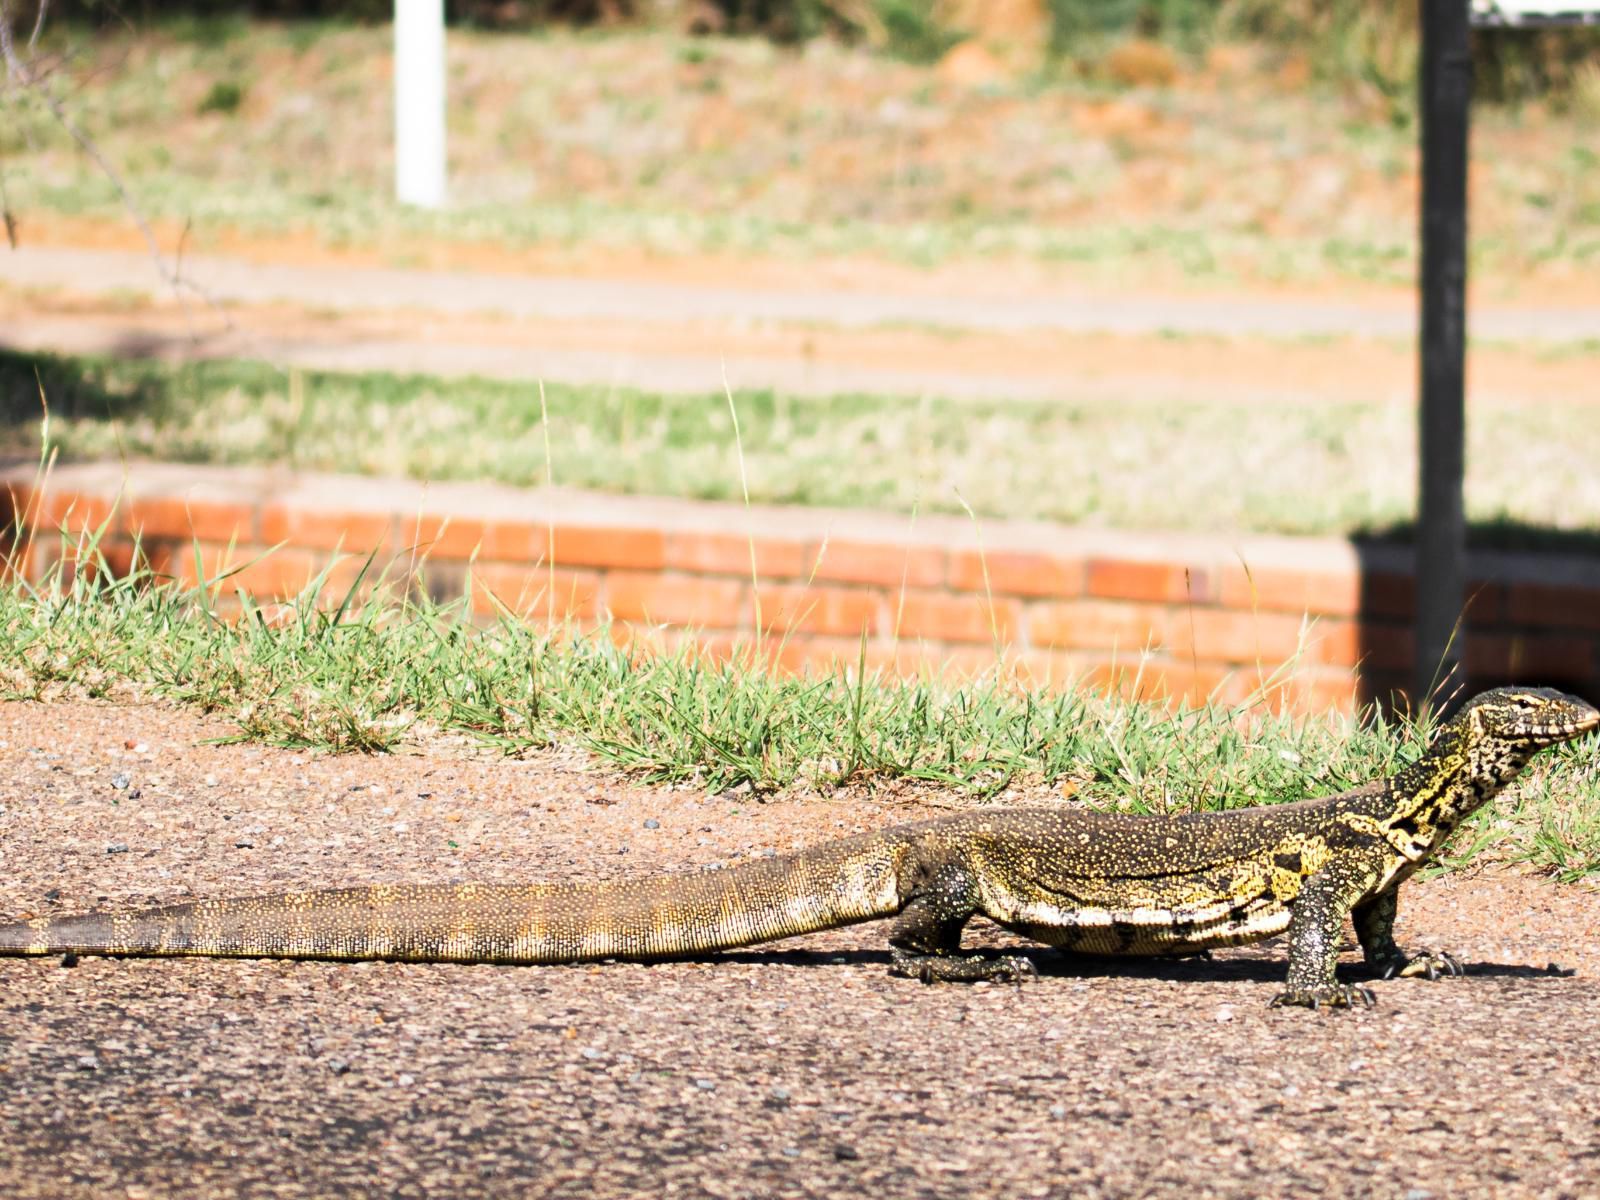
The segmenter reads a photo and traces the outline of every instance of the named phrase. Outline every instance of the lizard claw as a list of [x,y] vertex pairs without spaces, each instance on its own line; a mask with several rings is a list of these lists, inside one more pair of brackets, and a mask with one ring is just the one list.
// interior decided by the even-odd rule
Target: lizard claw
[[1305,1007],[1315,1010],[1324,1005],[1330,1008],[1354,1008],[1358,1002],[1368,1008],[1376,1006],[1376,998],[1371,989],[1364,986],[1334,983],[1307,989],[1301,988],[1290,988],[1277,994],[1270,1003],[1270,1007],[1275,1008],[1292,1006]]
[[1420,976],[1431,981],[1446,977],[1457,978],[1465,974],[1463,967],[1457,959],[1445,952],[1423,952],[1402,963],[1391,964],[1390,973],[1385,977],[1398,977],[1414,978]]

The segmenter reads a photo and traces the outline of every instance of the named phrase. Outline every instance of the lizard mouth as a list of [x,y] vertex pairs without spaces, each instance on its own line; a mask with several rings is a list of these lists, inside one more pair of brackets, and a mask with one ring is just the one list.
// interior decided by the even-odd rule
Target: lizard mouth
[[1559,723],[1533,725],[1530,731],[1535,738],[1563,739],[1574,737],[1591,731],[1600,725],[1600,712],[1591,712],[1575,720]]

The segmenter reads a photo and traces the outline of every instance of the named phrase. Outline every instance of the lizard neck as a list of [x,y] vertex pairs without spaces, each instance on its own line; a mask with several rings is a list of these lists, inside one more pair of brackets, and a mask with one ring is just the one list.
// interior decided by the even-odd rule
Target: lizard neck
[[1391,779],[1390,794],[1396,804],[1385,823],[1435,843],[1499,792],[1524,767],[1532,752],[1482,737],[1471,724],[1446,727],[1422,757]]

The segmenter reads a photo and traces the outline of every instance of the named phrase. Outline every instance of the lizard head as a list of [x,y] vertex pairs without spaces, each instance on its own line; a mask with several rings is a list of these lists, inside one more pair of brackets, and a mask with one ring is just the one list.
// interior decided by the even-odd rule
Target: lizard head
[[1576,738],[1600,726],[1600,710],[1579,698],[1553,689],[1506,687],[1485,692],[1469,701],[1451,724],[1459,727],[1475,742],[1498,745],[1508,751],[1530,753],[1544,747]]

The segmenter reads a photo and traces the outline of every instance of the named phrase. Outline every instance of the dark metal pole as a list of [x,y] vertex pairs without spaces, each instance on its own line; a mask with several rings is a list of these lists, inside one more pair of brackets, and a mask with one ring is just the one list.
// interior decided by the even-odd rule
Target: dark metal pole
[[1465,409],[1464,402],[1467,160],[1471,74],[1469,43],[1469,0],[1419,0],[1421,19],[1420,107],[1421,111],[1420,468],[1416,562],[1417,595],[1414,703],[1426,702],[1431,688],[1460,682],[1461,634],[1459,627],[1465,587],[1464,451]]

